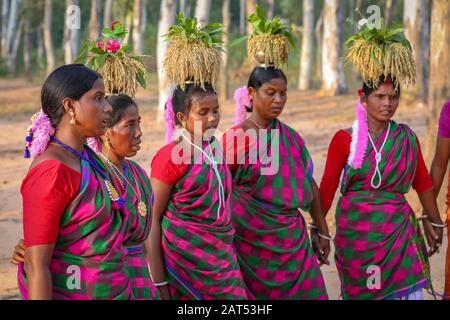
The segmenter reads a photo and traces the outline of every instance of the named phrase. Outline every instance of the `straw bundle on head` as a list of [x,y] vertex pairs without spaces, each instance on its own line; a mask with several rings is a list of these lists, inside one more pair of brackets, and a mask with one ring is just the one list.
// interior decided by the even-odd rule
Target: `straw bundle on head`
[[256,12],[250,16],[248,20],[251,24],[253,28],[253,33],[249,36],[247,44],[247,51],[249,59],[256,61],[259,65],[272,66],[280,68],[287,63],[290,49],[290,44],[294,45],[293,39],[291,34],[278,16],[272,20],[268,20],[263,11],[256,5]]
[[248,42],[248,56],[250,59],[254,59],[260,64],[265,64],[266,66],[273,65],[277,68],[281,68],[285,64],[287,63],[289,52],[289,45],[288,41],[286,37],[282,35],[269,35],[253,35],[249,37]]
[[207,47],[200,41],[185,41],[180,37],[176,37],[170,41],[163,63],[163,67],[168,78],[173,82],[177,84],[184,89],[186,80],[192,81],[195,84],[205,88],[205,83],[209,83],[214,87],[218,80],[221,66],[221,51],[214,47]]
[[144,64],[140,61],[126,55],[124,56],[110,56],[106,59],[104,64],[100,65],[97,71],[102,77],[105,85],[105,90],[108,95],[122,93],[134,97],[138,86],[138,74],[145,73],[146,70]]
[[145,77],[147,72],[144,64],[139,57],[129,55],[129,45],[121,43],[128,32],[124,28],[122,24],[114,22],[111,27],[103,29],[102,34],[105,39],[96,41],[87,41],[83,47],[79,56],[76,61],[78,63],[86,63],[86,65],[96,71],[102,76],[105,86],[105,90],[108,95],[122,93],[134,97],[139,83],[144,89],[146,86]]
[[379,85],[379,80],[381,76],[393,78],[396,90],[400,84],[407,86],[415,85],[416,77],[416,73],[414,59],[411,46],[404,34],[402,28],[389,29],[383,24],[381,29],[372,28],[366,25],[363,28],[360,32],[350,38],[346,43],[348,46],[346,60],[352,63],[361,75],[364,82],[376,89]]
[[199,27],[196,19],[185,18],[184,14],[180,13],[177,17],[178,24],[170,27],[169,32],[166,36],[170,42],[169,43],[163,63],[163,67],[167,77],[173,82],[178,85],[183,89],[185,88],[186,80],[200,86],[204,89],[207,82],[215,88],[218,79],[222,61],[221,56],[221,47],[222,41],[221,37],[223,33],[221,24],[216,23]]

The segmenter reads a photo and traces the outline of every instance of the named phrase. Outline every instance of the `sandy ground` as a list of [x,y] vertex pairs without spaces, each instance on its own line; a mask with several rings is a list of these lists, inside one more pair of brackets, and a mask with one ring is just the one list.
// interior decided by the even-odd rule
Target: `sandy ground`
[[[27,85],[20,81],[0,80],[0,249],[0,299],[19,299],[16,281],[16,268],[9,261],[14,245],[22,236],[22,219],[20,190],[20,184],[27,171],[30,161],[22,157],[24,144],[25,130],[29,124],[29,119],[32,113],[38,110],[40,87]],[[335,98],[320,97],[316,92],[303,93],[290,91],[287,105],[281,119],[300,132],[305,139],[315,164],[314,176],[319,182],[323,171],[329,141],[338,129],[350,127],[353,120],[353,114],[356,101],[354,96],[343,96]],[[148,170],[151,158],[164,143],[164,127],[156,122],[156,95],[140,92],[138,96],[144,132],[142,148],[135,160]],[[415,131],[423,139],[426,124],[425,109],[410,103],[405,103],[400,106],[395,120],[409,124]],[[445,240],[443,249],[439,255],[435,255],[431,260],[432,274],[435,291],[443,293],[445,251],[447,244]],[[338,277],[334,262],[330,265],[322,268],[329,294],[332,299],[338,299],[340,293]],[[219,129],[223,130],[233,125],[233,107],[230,101],[222,105],[222,119]],[[419,208],[415,195],[408,195],[414,209],[418,212]],[[328,220],[332,233],[334,230],[334,214],[329,214]]]

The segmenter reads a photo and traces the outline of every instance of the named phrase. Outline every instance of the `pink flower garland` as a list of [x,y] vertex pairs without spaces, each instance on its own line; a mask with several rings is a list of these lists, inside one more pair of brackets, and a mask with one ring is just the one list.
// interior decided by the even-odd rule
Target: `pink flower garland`
[[245,86],[237,89],[234,94],[234,99],[236,107],[235,108],[235,118],[234,122],[236,125],[244,121],[245,120],[247,116],[246,107],[251,107],[252,102],[250,96],[248,92],[248,88]]
[[166,102],[165,106],[166,106],[165,112],[166,132],[166,143],[168,143],[172,142],[176,126],[175,125],[175,116],[173,108],[173,101],[172,96],[169,96],[169,97]]
[[26,143],[25,157],[32,157],[33,159],[37,157],[44,152],[51,138],[55,133],[55,129],[52,125],[50,120],[48,116],[41,110],[33,115],[31,119],[32,123],[28,130],[28,135],[26,138],[27,145]]
[[368,138],[368,132],[367,113],[365,108],[362,103],[361,99],[359,99],[356,111],[356,119],[353,125],[352,132],[352,139],[350,149],[350,155],[348,160],[348,164],[352,167],[356,169],[360,169],[362,167],[365,154],[367,148]]

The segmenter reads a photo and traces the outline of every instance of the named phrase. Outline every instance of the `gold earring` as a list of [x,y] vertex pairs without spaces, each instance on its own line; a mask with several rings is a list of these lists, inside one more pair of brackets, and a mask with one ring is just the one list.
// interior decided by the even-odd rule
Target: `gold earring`
[[111,147],[109,139],[106,139],[105,142],[105,147],[109,150]]
[[75,117],[75,113],[71,110],[69,113],[71,117],[70,123],[71,125],[75,125],[76,123]]
[[185,128],[186,128],[186,123],[184,120],[182,123],[182,127]]

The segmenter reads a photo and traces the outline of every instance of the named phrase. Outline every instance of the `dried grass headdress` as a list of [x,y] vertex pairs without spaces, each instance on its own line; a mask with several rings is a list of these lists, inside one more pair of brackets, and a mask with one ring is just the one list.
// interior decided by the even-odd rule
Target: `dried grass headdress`
[[377,28],[373,25],[367,24],[363,26],[360,32],[349,38],[346,42],[348,48],[346,56],[346,60],[352,63],[357,70],[361,75],[365,83],[374,88],[378,88],[380,77],[384,75],[385,79],[389,77],[394,81],[395,90],[401,84],[407,87],[414,85],[416,80],[416,72],[414,58],[410,43],[403,32],[403,28],[398,27],[388,28],[382,21],[381,28]]
[[221,23],[215,23],[199,26],[196,18],[191,19],[185,17],[183,13],[179,13],[176,18],[178,24],[172,25],[169,29],[169,33],[165,35],[169,43],[163,63],[164,70],[168,79],[178,85],[184,90],[186,82],[201,86],[205,90],[205,84],[209,83],[215,88],[218,80],[221,66],[222,38],[223,31]]
[[253,30],[252,34],[248,36],[247,49],[248,57],[261,65],[267,66],[273,66],[279,69],[287,63],[290,50],[290,45],[294,46],[293,36],[289,31],[288,27],[282,23],[281,18],[277,15],[273,20],[269,20],[259,6],[256,6],[256,13],[249,16],[248,20],[252,26]]
[[122,43],[124,38],[128,32],[120,23],[114,22],[111,27],[103,29],[102,34],[104,39],[93,41],[88,40],[81,50],[80,54],[75,63],[85,63],[87,66],[96,71],[102,76],[105,87],[106,94],[109,95],[122,93],[134,97],[138,86],[139,85],[146,89],[146,83],[145,78],[147,71],[144,63],[140,56],[133,56],[129,54],[130,49],[128,45]]

